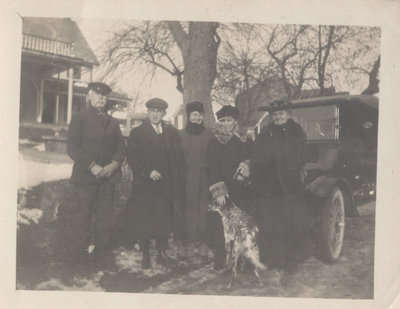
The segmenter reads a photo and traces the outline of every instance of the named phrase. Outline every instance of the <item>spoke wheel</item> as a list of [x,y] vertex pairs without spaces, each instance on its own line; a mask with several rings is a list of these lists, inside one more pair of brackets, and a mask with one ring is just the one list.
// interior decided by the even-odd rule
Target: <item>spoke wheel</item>
[[322,213],[321,221],[322,239],[322,252],[324,260],[329,263],[335,262],[339,257],[342,250],[345,227],[345,202],[344,195],[340,188],[335,186],[330,195],[326,200]]

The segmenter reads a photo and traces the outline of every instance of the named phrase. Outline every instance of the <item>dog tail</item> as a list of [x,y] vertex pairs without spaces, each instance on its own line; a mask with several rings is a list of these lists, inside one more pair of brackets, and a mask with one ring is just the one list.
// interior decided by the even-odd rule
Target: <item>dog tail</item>
[[256,258],[252,258],[252,262],[255,267],[262,270],[267,270],[267,266],[261,262],[257,259]]

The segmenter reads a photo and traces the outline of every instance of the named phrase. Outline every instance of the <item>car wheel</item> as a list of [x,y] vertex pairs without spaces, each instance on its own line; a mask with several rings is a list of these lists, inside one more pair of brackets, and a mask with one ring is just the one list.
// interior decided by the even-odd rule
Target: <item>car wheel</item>
[[345,227],[345,202],[344,195],[341,189],[335,186],[330,195],[326,200],[322,212],[321,220],[322,240],[322,254],[325,261],[329,263],[335,262],[340,256],[342,249]]

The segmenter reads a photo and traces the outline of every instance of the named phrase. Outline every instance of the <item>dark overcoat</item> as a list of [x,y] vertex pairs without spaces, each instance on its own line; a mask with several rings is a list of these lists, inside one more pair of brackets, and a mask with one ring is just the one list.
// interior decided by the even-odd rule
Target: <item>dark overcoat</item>
[[[184,235],[183,227],[184,209],[183,205],[184,191],[184,181],[185,165],[180,135],[175,128],[163,122],[162,127],[163,133],[158,135],[148,120],[141,125],[133,129],[130,134],[127,147],[127,160],[133,172],[132,190],[128,205],[128,214],[131,227],[131,234],[137,241],[151,238],[163,237],[174,231],[174,237],[180,238]],[[162,180],[154,181],[150,178],[150,174],[154,169],[162,175]]]
[[120,167],[124,159],[125,153],[125,143],[117,119],[114,118],[107,114],[101,115],[92,106],[86,110],[78,113],[73,116],[69,127],[67,141],[67,152],[74,162],[71,178],[71,183],[79,185],[83,185],[98,184],[102,182],[116,183],[120,182],[122,174],[119,167],[110,177],[97,179],[90,173],[89,166],[94,162],[102,167],[114,161],[118,162]]
[[208,208],[208,187],[209,189],[206,170],[206,153],[209,142],[213,137],[212,130],[206,129],[201,133],[196,135],[188,133],[184,128],[180,132],[186,165],[185,200],[186,215],[185,217],[187,240],[188,242],[203,241],[206,225],[206,219]]
[[250,197],[250,192],[248,187],[246,187],[234,180],[234,176],[241,162],[249,159],[253,144],[253,142],[249,139],[243,141],[234,135],[226,142],[221,142],[217,137],[213,137],[210,141],[209,146],[207,149],[207,174],[210,187],[211,186],[216,183],[223,181],[227,188],[230,196],[234,202],[248,200]]
[[[234,176],[241,162],[249,159],[253,142],[249,139],[243,141],[234,135],[227,140],[217,134],[210,141],[207,151],[207,173],[209,185],[212,186],[220,182],[224,182],[230,197],[240,208],[248,210],[249,206],[249,202],[251,197],[250,187],[246,187],[234,180]],[[209,212],[207,217],[206,228],[206,240],[208,245],[215,250],[215,262],[220,263],[225,260],[225,256],[224,233],[221,219],[219,214],[215,212]]]
[[299,124],[289,118],[286,124],[278,126],[270,124],[264,128],[256,140],[251,157],[251,180],[255,190],[255,218],[260,229],[260,252],[262,260],[270,259],[280,267],[292,259],[296,259],[303,255],[306,241],[307,215],[304,198],[304,189],[301,174],[307,158],[306,143],[306,135]]
[[307,151],[306,148],[306,135],[299,124],[298,124],[290,118],[285,125],[278,126],[271,124],[263,128],[262,132],[256,139],[251,158],[251,172],[252,182],[255,188],[257,196],[286,196],[300,194],[303,190],[303,185],[301,177],[301,172],[306,162]]

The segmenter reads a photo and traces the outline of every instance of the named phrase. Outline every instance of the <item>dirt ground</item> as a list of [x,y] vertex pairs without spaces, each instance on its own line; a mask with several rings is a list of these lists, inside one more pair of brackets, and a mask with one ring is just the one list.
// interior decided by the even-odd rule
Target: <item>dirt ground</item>
[[[75,290],[121,292],[134,292],[211,295],[236,295],[327,298],[372,299],[374,295],[374,253],[375,203],[371,202],[361,206],[359,216],[346,219],[346,230],[342,255],[335,264],[326,264],[319,259],[318,255],[311,257],[292,271],[265,271],[261,273],[263,287],[258,287],[256,279],[251,271],[240,272],[232,289],[225,288],[231,276],[229,272],[213,270],[213,254],[209,251],[207,256],[200,255],[198,243],[191,245],[188,260],[179,262],[168,269],[154,263],[154,251],[151,270],[142,271],[140,267],[141,254],[133,245],[129,247],[116,247],[111,255],[111,264],[100,268],[92,265],[77,265],[72,262],[58,260],[71,249],[68,245],[69,237],[76,237],[61,218],[68,214],[68,203],[73,202],[71,187],[66,179],[41,184],[29,190],[20,190],[19,194],[17,248],[17,290]],[[117,223],[129,192],[129,183],[121,183],[117,189],[117,194],[115,220]],[[176,244],[171,241],[169,254],[174,255],[176,251]]]

